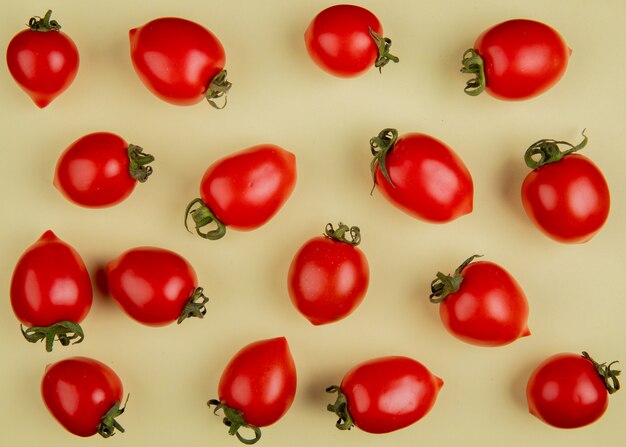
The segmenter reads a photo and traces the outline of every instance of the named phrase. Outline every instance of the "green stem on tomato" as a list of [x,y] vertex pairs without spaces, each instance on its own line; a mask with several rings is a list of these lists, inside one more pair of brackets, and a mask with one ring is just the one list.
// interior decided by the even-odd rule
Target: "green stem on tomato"
[[[562,158],[570,154],[578,151],[584,148],[588,142],[588,138],[585,134],[585,129],[582,133],[583,139],[578,145],[574,145],[568,142],[549,139],[543,139],[534,143],[526,150],[524,158],[527,166],[532,169],[537,169],[545,165],[560,161]],[[559,145],[563,145],[570,148],[562,151],[559,147]],[[537,160],[533,159],[537,154],[540,158]]]
[[129,173],[132,178],[142,183],[146,181],[153,171],[151,166],[147,165],[156,159],[152,155],[143,153],[143,149],[137,145],[130,144],[127,149],[127,152],[129,160]]
[[36,16],[29,19],[28,26],[30,30],[39,32],[58,31],[61,29],[61,25],[55,20],[51,20],[52,10],[48,10],[43,18]]
[[[194,221],[197,234],[205,239],[212,240],[216,240],[222,238],[226,232],[226,227],[213,213],[200,198],[196,198],[189,203],[185,212],[185,227],[189,232],[188,221],[188,217],[191,216]],[[214,222],[217,226],[216,229],[206,232],[199,231],[201,228]],[[195,205],[199,205],[196,209],[192,209]]]
[[463,67],[459,70],[463,73],[471,74],[475,75],[475,77],[467,81],[464,89],[465,93],[471,96],[476,96],[482,93],[486,86],[486,79],[484,69],[484,61],[476,51],[470,48],[463,53],[462,62]]
[[386,65],[391,61],[395,63],[399,63],[399,58],[396,56],[390,53],[390,48],[392,43],[391,39],[381,36],[377,33],[370,27],[369,29],[369,33],[376,45],[378,49],[378,56],[375,62],[375,67],[378,68],[380,73],[382,73],[382,68]]
[[395,188],[395,187],[388,173],[386,165],[386,157],[388,152],[392,150],[398,138],[398,130],[391,128],[385,128],[376,136],[371,138],[369,143],[371,152],[374,157],[370,164],[370,168],[373,180],[373,185],[370,194],[373,193],[376,183],[376,166],[380,169],[383,176],[390,185]]
[[[355,226],[350,227],[340,222],[335,230],[331,222],[326,225],[324,236],[339,242],[345,243],[354,246],[358,246],[361,241],[360,228]],[[348,239],[348,235],[350,236]]]
[[205,305],[210,299],[204,295],[204,291],[202,287],[197,287],[192,294],[186,304],[180,316],[177,321],[178,324],[182,323],[185,319],[189,318],[194,317],[202,319],[205,315],[207,311]]
[[350,430],[354,424],[351,416],[348,410],[348,403],[347,398],[341,390],[339,386],[334,385],[326,388],[326,393],[337,393],[336,403],[327,405],[327,410],[334,413],[339,417],[336,423],[336,427],[341,430]]
[[613,394],[620,389],[620,384],[617,376],[619,376],[621,372],[620,370],[612,370],[611,367],[614,364],[619,362],[617,361],[613,361],[607,365],[606,362],[602,363],[596,362],[587,352],[583,351],[582,354],[583,357],[593,363],[594,367],[602,379],[609,394]]
[[437,272],[436,279],[431,282],[431,293],[429,297],[431,303],[437,304],[443,302],[449,294],[457,292],[459,290],[464,278],[461,274],[464,268],[468,266],[475,258],[483,256],[481,255],[473,255],[465,260],[454,272],[452,275],[446,275],[440,272]]
[[[227,80],[227,70],[224,69],[217,74],[211,81],[206,91],[205,96],[210,105],[217,109],[223,109],[227,104],[227,94],[231,87],[232,87],[232,83]],[[225,102],[221,106],[217,104],[216,100],[223,97]]]
[[[234,435],[243,443],[247,445],[251,445],[257,442],[261,437],[261,430],[256,426],[247,423],[245,420],[242,412],[236,409],[229,407],[216,399],[210,399],[207,404],[210,408],[213,404],[215,408],[212,413],[216,414],[221,409],[224,414],[223,423],[230,428],[228,434]],[[245,438],[238,432],[242,428],[251,429],[254,433],[254,438]]]
[[124,413],[129,396],[128,395],[125,402],[123,408],[120,401],[116,402],[107,412],[102,418],[98,427],[97,432],[104,438],[108,438],[114,435],[116,429],[124,434],[125,430],[119,423],[116,418]]
[[81,327],[78,323],[69,321],[62,321],[46,327],[40,326],[35,326],[28,328],[20,327],[22,334],[26,340],[32,343],[45,340],[46,352],[52,352],[54,340],[58,340],[62,346],[67,346],[71,343],[74,344],[82,342],[84,338],[84,333]]

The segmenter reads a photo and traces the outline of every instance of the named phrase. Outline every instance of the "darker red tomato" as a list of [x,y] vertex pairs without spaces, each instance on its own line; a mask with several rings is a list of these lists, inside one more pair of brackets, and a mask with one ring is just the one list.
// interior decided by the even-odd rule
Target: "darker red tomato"
[[[219,400],[209,400],[209,406],[216,405],[215,412],[222,408],[225,416],[225,422],[230,428],[229,433],[246,443],[254,443],[261,437],[260,427],[264,427],[275,423],[288,411],[295,397],[297,381],[295,366],[287,341],[284,337],[255,341],[241,349],[230,361],[223,372],[218,386]],[[256,436],[252,439],[246,439],[237,431],[242,427],[253,430]]]
[[125,411],[121,407],[123,395],[123,388],[121,380],[111,368],[96,360],[83,357],[73,357],[47,366],[41,385],[41,391],[44,402],[49,411],[61,425],[73,434],[83,437],[91,436],[97,433],[106,438],[114,434],[115,429],[124,432],[122,426],[114,419]]
[[[324,236],[314,238],[305,243],[296,254],[292,261],[288,275],[288,289],[292,302],[303,315],[314,325],[320,325],[343,319],[355,310],[365,297],[369,282],[369,267],[366,257],[357,246],[360,242],[360,231],[358,227],[350,227],[340,224],[336,230],[328,223]],[[351,234],[350,239],[346,233]]]
[[10,73],[18,84],[32,99],[38,107],[43,108],[70,86],[77,74],[79,63],[79,54],[74,42],[64,33],[60,31],[61,27],[55,20],[50,20],[52,11],[49,10],[43,19],[39,17],[32,17],[29,22],[29,28],[20,32],[11,40],[7,49],[7,63]]
[[444,275],[439,272],[431,285],[432,293],[430,297],[432,303],[440,303],[440,316],[444,325],[449,332],[465,342],[481,346],[500,346],[508,344],[521,337],[530,335],[527,323],[529,307],[523,290],[513,277],[499,265],[488,261],[472,262],[476,255],[466,260],[452,275]]
[[446,145],[433,137],[419,133],[409,133],[398,138],[398,132],[394,129],[385,129],[370,140],[371,150],[375,157],[371,166],[375,184],[384,196],[397,207],[411,216],[434,223],[446,223],[471,212],[473,208],[473,185],[471,175],[461,159]]
[[11,281],[11,302],[15,315],[22,324],[29,327],[24,333],[27,340],[34,342],[46,339],[46,349],[50,352],[54,340],[58,339],[65,346],[71,341],[80,342],[84,336],[79,323],[87,316],[92,304],[92,288],[88,272],[78,253],[70,246],[58,238],[52,231],[48,230],[32,245],[24,253],[16,264]]
[[171,251],[153,247],[140,247],[128,250],[107,264],[106,271],[108,289],[113,298],[129,316],[141,323],[152,326],[161,326],[177,321],[181,323],[185,318],[193,316],[202,318],[206,312],[205,304],[208,300],[203,294],[203,289],[197,286],[197,278],[193,267],[181,256]]
[[334,5],[317,14],[305,32],[305,43],[309,54],[313,61],[322,69],[336,76],[343,77],[352,77],[362,74],[373,66],[380,69],[390,61],[399,62],[398,58],[388,53],[392,40],[381,37],[383,33],[382,26],[377,17],[365,8],[353,5]]
[[[295,155],[275,145],[263,144],[246,149],[216,161],[205,172],[200,185],[200,198],[191,202],[187,208],[186,215],[191,214],[194,220],[198,235],[208,239],[218,239],[224,236],[226,226],[241,230],[252,230],[266,223],[277,213],[291,195],[296,183],[296,160]],[[213,222],[217,224],[217,229],[207,233],[200,232],[200,228]],[[200,204],[196,210],[190,210],[195,204]]]
[[578,428],[595,422],[604,414],[608,406],[608,394],[616,392],[619,388],[619,382],[617,378],[619,371],[611,370],[612,363],[608,365],[595,362],[587,353],[583,352],[583,356],[571,353],[563,353],[555,355],[547,359],[536,368],[530,377],[527,385],[526,394],[530,413],[546,423],[559,428]]
[[61,156],[57,163],[55,174],[54,184],[64,196],[76,204],[87,207],[107,207],[123,201],[131,194],[137,182],[145,182],[152,172],[152,168],[146,165],[154,160],[153,156],[143,153],[141,147],[127,143],[120,137],[111,133],[100,132],[86,135],[72,143]]
[[193,105],[205,98],[216,107],[214,100],[225,95],[231,84],[226,81],[225,60],[225,52],[218,38],[207,29],[197,23],[180,18],[168,17],[153,20],[140,27],[130,30],[131,59],[136,72],[145,86],[157,96],[167,102],[177,105]]
[[473,49],[467,50],[464,55],[462,72],[476,74],[476,78],[468,81],[465,91],[472,96],[480,94],[484,90],[498,99],[511,100],[520,100],[532,98],[546,91],[558,82],[565,73],[571,51],[559,33],[552,28],[540,22],[524,19],[516,19],[501,23],[485,31],[476,41]]
[[[557,241],[567,243],[582,243],[591,239],[602,227],[607,220],[610,209],[610,195],[607,183],[599,168],[585,156],[571,153],[583,148],[587,141],[587,137],[577,146],[552,140],[541,140],[535,143],[526,151],[526,164],[533,169],[525,178],[521,191],[522,203],[527,214],[533,223],[548,236]],[[571,148],[566,151],[560,152],[557,144],[566,144]],[[537,162],[530,157],[539,153],[542,158]]]
[[388,433],[408,426],[423,418],[433,407],[444,381],[434,375],[422,364],[410,358],[399,356],[390,356],[370,360],[356,366],[344,376],[340,387],[334,386],[327,388],[327,392],[338,392],[337,403],[328,406],[328,410],[336,413],[339,417],[336,427],[343,430],[350,429],[353,425],[368,433]]

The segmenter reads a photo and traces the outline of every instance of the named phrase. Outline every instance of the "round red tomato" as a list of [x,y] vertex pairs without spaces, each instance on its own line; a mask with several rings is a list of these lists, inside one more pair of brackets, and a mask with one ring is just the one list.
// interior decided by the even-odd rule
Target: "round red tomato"
[[520,100],[532,98],[544,92],[556,84],[565,73],[571,51],[559,33],[552,28],[540,22],[524,19],[516,19],[501,23],[487,30],[477,38],[473,48],[464,52],[462,73],[476,74],[475,78],[467,82],[465,92],[473,96],[478,95],[484,90],[498,99],[511,100]]
[[29,22],[29,29],[23,30],[12,38],[7,49],[7,63],[10,73],[18,84],[31,98],[38,107],[43,108],[70,86],[77,74],[79,63],[79,54],[74,42],[64,33],[60,31],[61,27],[56,20],[51,20],[52,11],[48,10],[44,18],[36,17],[31,18]]
[[595,422],[604,414],[608,406],[608,395],[618,391],[620,386],[617,377],[621,371],[611,370],[611,366],[616,362],[598,364],[587,353],[583,351],[582,356],[571,353],[561,353],[548,358],[537,367],[530,377],[527,385],[526,394],[530,413],[546,423],[559,428],[578,428]]
[[450,275],[445,275],[439,272],[436,279],[432,282],[430,300],[434,303],[441,303],[439,308],[441,320],[448,331],[458,338],[468,343],[481,346],[500,346],[508,344],[521,337],[530,335],[527,323],[529,309],[525,294],[519,284],[507,271],[497,264],[486,261],[472,262],[479,255],[474,255],[468,259]]
[[371,164],[371,169],[375,184],[385,197],[394,205],[411,216],[434,223],[446,223],[471,212],[473,208],[473,185],[471,175],[460,158],[446,145],[433,137],[419,133],[410,133],[399,137],[396,129],[385,129],[369,141],[374,158]]
[[[590,160],[584,156],[572,153],[583,148],[587,142],[587,136],[577,147],[565,142],[552,140],[541,140],[535,143],[527,150],[525,158],[528,166],[533,169],[526,177],[522,185],[521,194],[524,209],[533,223],[548,236],[557,241],[567,243],[582,243],[591,239],[602,227],[607,220],[610,209],[610,195],[607,183],[599,168]],[[570,148],[562,152],[558,145],[565,145]],[[541,155],[539,161],[532,159],[536,155]]]
[[65,197],[76,204],[87,207],[106,207],[121,202],[129,196],[135,187],[137,181],[144,183],[152,172],[152,168],[148,164],[154,161],[154,157],[148,154],[144,154],[141,147],[127,143],[120,137],[111,133],[99,132],[86,135],[71,144],[60,157],[57,163],[55,174],[54,184]]
[[[260,427],[268,426],[276,422],[288,411],[295,397],[297,381],[295,366],[287,341],[284,337],[255,341],[241,349],[231,360],[223,371],[218,388],[219,400],[212,399],[207,404],[215,406],[214,412],[222,409],[225,415],[224,422],[229,427],[229,434],[236,435],[238,439],[247,444],[257,442],[261,435]],[[250,439],[243,437],[238,430],[243,427],[254,431],[254,438]]]
[[365,297],[369,282],[369,267],[366,257],[357,246],[361,240],[359,227],[349,227],[340,223],[336,230],[329,222],[324,236],[314,238],[305,243],[296,254],[291,264],[288,276],[288,289],[292,302],[303,315],[314,325],[320,325],[343,319],[355,310]]
[[88,272],[78,253],[70,246],[58,238],[52,231],[48,230],[32,245],[26,250],[16,264],[12,277],[10,294],[13,311],[20,322],[29,328],[21,330],[29,342],[45,341],[47,351],[51,351],[55,339],[65,346],[71,342],[77,343],[83,340],[83,331],[79,324],[87,316],[92,304],[92,288]]
[[390,61],[399,62],[399,58],[389,53],[391,39],[381,37],[384,31],[378,18],[367,9],[353,5],[334,5],[318,13],[305,32],[305,44],[311,58],[322,69],[338,77],[352,77],[362,74],[373,66],[380,69]]
[[112,436],[116,429],[124,433],[123,427],[114,419],[125,411],[121,406],[123,395],[123,387],[120,378],[110,367],[96,360],[84,357],[72,357],[47,366],[41,385],[41,391],[44,402],[49,411],[61,425],[73,434],[83,437],[91,436],[97,433],[106,438]]
[[[214,240],[223,237],[227,226],[240,230],[252,230],[266,223],[277,213],[291,195],[296,183],[296,160],[295,155],[275,145],[265,144],[251,147],[216,161],[206,170],[200,185],[200,198],[194,199],[186,209],[185,225],[187,226],[187,216],[191,215],[195,223],[197,232],[201,237]],[[217,229],[205,233],[201,232],[200,228],[215,222]],[[191,209],[197,205],[197,209]]]
[[226,80],[225,59],[225,52],[218,38],[206,28],[194,22],[180,18],[167,17],[153,20],[140,27],[130,30],[131,59],[136,72],[146,87],[161,99],[172,104],[184,106],[195,104],[206,98],[211,105],[218,109],[226,105],[218,106],[215,100],[224,97],[232,84]]
[[328,405],[327,409],[339,417],[336,427],[342,430],[350,429],[354,425],[364,431],[377,434],[390,432],[404,428],[423,418],[431,409],[443,384],[443,380],[434,375],[422,364],[410,358],[399,356],[390,356],[373,359],[357,365],[345,375],[339,387],[331,386],[326,391],[332,393],[337,392],[338,396],[334,405]]
[[106,271],[108,289],[113,298],[129,316],[141,323],[152,326],[162,326],[176,321],[180,323],[185,319],[193,316],[202,318],[206,312],[205,304],[209,301],[203,294],[203,289],[197,286],[197,279],[195,271],[189,263],[179,255],[171,251],[154,247],[141,247],[128,250],[107,264]]

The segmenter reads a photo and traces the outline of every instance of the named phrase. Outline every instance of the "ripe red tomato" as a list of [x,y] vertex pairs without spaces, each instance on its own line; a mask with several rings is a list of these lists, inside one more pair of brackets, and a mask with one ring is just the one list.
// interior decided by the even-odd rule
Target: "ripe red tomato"
[[546,423],[559,428],[578,428],[595,422],[604,414],[608,406],[608,394],[612,394],[619,390],[620,385],[617,377],[621,371],[611,369],[612,365],[617,362],[598,364],[587,353],[583,351],[582,356],[571,353],[563,353],[557,354],[547,359],[536,368],[530,377],[527,385],[526,394],[530,413]]
[[309,55],[318,66],[329,73],[339,77],[352,77],[362,74],[373,66],[380,69],[390,61],[399,62],[399,58],[389,53],[391,39],[381,37],[384,31],[378,18],[367,9],[353,5],[334,5],[318,13],[305,32],[305,42]]
[[[140,27],[129,31],[132,63],[139,77],[146,87],[161,99],[172,104],[184,106],[196,104],[204,98],[214,107],[221,108],[226,105],[225,96],[232,84],[226,80],[225,59],[225,52],[218,38],[207,29],[197,23],[180,18],[168,17],[153,20]],[[219,107],[215,100],[224,97],[224,105]]]
[[340,223],[336,230],[329,222],[324,236],[313,238],[304,244],[296,254],[291,264],[288,276],[288,288],[292,302],[303,315],[314,325],[320,325],[343,319],[355,310],[365,297],[369,282],[369,266],[366,257],[357,246],[361,240],[359,227],[349,227]]
[[558,32],[544,23],[525,19],[516,19],[501,23],[487,30],[477,38],[473,48],[466,51],[463,56],[463,73],[476,74],[475,78],[467,82],[465,92],[472,96],[476,96],[484,90],[496,98],[506,100],[520,100],[532,98],[548,90],[560,80],[566,71],[571,50]]
[[[275,145],[265,144],[252,147],[230,155],[215,162],[208,168],[202,179],[200,189],[200,198],[194,199],[186,209],[185,225],[187,226],[187,218],[190,214],[195,222],[197,234],[204,238],[214,240],[223,237],[227,226],[240,230],[252,230],[266,223],[279,211],[293,191],[296,181],[296,160],[295,155]],[[199,229],[214,222],[218,229],[204,233]],[[195,205],[200,205],[195,209],[191,210]]]
[[11,281],[11,304],[17,319],[28,328],[22,331],[26,339],[30,342],[45,340],[46,350],[51,351],[55,339],[65,346],[71,342],[78,343],[85,337],[79,323],[87,316],[92,304],[92,289],[89,275],[83,262],[78,253],[70,246],[58,238],[52,231],[48,230],[32,245],[26,250],[16,264]]
[[441,303],[439,308],[441,320],[448,331],[458,338],[468,343],[481,346],[500,346],[508,344],[521,337],[530,335],[527,323],[529,308],[524,292],[515,279],[502,267],[494,263],[486,261],[472,262],[479,255],[473,255],[457,268],[453,275],[445,275],[439,272],[436,279],[432,282],[430,300],[434,303]]
[[[583,141],[577,146],[562,141],[548,140],[540,140],[528,148],[525,158],[527,165],[533,170],[526,177],[522,185],[521,194],[524,209],[533,223],[548,236],[557,241],[567,243],[582,243],[591,239],[602,227],[607,220],[610,209],[610,195],[607,183],[599,168],[590,160],[584,156],[572,153],[584,148],[588,140],[585,135]],[[570,148],[562,152],[558,145],[565,145]],[[537,161],[531,157],[539,154],[541,158]]]
[[412,216],[429,222],[440,223],[448,222],[471,212],[473,208],[473,185],[471,175],[459,157],[444,143],[430,136],[419,133],[410,133],[399,137],[396,129],[385,129],[369,141],[374,158],[370,166],[375,185],[390,202],[403,211]]
[[154,247],[140,247],[128,250],[107,264],[106,271],[108,289],[114,299],[130,317],[141,323],[152,326],[162,326],[176,321],[180,323],[185,319],[193,316],[202,318],[206,312],[205,304],[209,301],[203,294],[203,289],[197,286],[197,278],[193,267],[181,256],[171,251]]
[[342,430],[348,430],[354,425],[364,431],[377,434],[391,432],[409,426],[424,417],[434,405],[438,394],[443,384],[443,380],[434,375],[422,364],[410,358],[399,356],[390,356],[369,360],[354,367],[344,377],[340,386],[331,386],[325,390],[330,393],[338,392],[338,396],[334,405],[328,405],[327,409],[340,417],[335,426]]
[[143,153],[141,147],[127,143],[120,137],[111,133],[99,132],[86,135],[71,144],[60,157],[57,163],[55,174],[54,184],[65,197],[76,204],[87,207],[106,207],[119,203],[128,197],[135,187],[137,181],[144,183],[152,172],[152,168],[148,164],[154,161],[154,156]]
[[7,63],[10,73],[18,84],[31,98],[38,107],[43,108],[70,86],[77,74],[79,63],[79,54],[74,42],[64,33],[60,31],[61,27],[56,20],[51,20],[52,11],[48,10],[44,18],[36,17],[31,18],[29,22],[29,29],[23,30],[13,37],[7,49]]
[[[229,428],[229,435],[236,435],[239,440],[247,444],[255,443],[261,436],[260,427],[268,426],[276,422],[288,411],[295,397],[297,381],[295,366],[287,341],[284,337],[255,341],[241,349],[231,360],[223,371],[218,388],[219,400],[213,399],[208,402],[209,407],[215,406],[214,413],[222,409],[225,415],[224,422]],[[254,431],[254,438],[250,439],[243,437],[238,430],[243,427]]]
[[105,364],[93,359],[84,357],[72,357],[47,366],[41,384],[42,397],[46,406],[50,412],[64,428],[73,434],[83,437],[91,436],[97,433],[106,438],[112,436],[116,429],[124,433],[123,427],[114,419],[125,411],[121,406],[123,395],[123,388],[121,380],[115,372]]

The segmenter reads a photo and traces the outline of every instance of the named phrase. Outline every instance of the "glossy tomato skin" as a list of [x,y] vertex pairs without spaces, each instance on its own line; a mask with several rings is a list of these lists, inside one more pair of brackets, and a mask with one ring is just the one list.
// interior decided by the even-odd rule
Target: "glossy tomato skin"
[[296,186],[296,157],[290,152],[272,144],[264,144],[251,147],[216,161],[206,171],[201,181],[200,192],[201,198],[206,205],[224,225],[240,230],[251,230],[259,227],[271,219],[285,203]]
[[304,244],[296,254],[291,264],[288,275],[288,288],[291,299],[296,308],[314,325],[326,324],[345,318],[357,308],[364,298],[369,284],[369,267],[366,256],[358,247],[326,237],[315,237]]
[[602,227],[607,220],[610,209],[610,195],[607,183],[599,168],[585,156],[578,154],[569,154],[556,163],[547,164],[530,172],[523,182],[521,193],[524,208],[531,221],[550,238],[563,243],[583,243],[591,239]]
[[527,323],[529,312],[529,306],[525,295],[521,287],[513,277],[503,268],[497,264],[487,261],[478,261],[470,264],[462,270],[463,281],[458,291],[448,295],[439,307],[441,320],[448,331],[456,337],[468,343],[480,346],[501,346],[511,343],[521,337],[530,335]]
[[184,106],[196,104],[202,100],[212,79],[225,67],[225,53],[221,43],[214,34],[199,24],[182,18],[167,17],[153,20],[140,27],[133,29],[129,32],[132,62],[136,72],[145,86],[159,98],[172,104]]
[[289,409],[294,399],[297,385],[297,379],[295,365],[287,341],[283,336],[278,338],[259,340],[244,347],[232,358],[223,371],[218,388],[219,399],[222,404],[240,411],[247,423],[259,427],[271,425],[280,419]]
[[6,59],[10,73],[18,84],[31,98],[39,108],[44,108],[71,85],[77,75],[79,64],[79,54],[76,46],[69,36],[61,31],[53,31],[41,32],[27,29],[20,32],[11,40],[7,49]]
[[60,424],[70,432],[78,436],[87,437],[96,434],[102,417],[117,403],[121,403],[123,398],[123,386],[119,377],[110,367],[94,359],[83,357],[72,357],[47,366],[46,370],[41,383],[41,392],[44,403],[50,412]]
[[444,382],[432,373],[422,364],[410,358],[401,356],[390,356],[373,359],[356,366],[344,376],[340,388],[348,399],[348,410],[355,426],[366,432],[378,434],[391,432],[409,426],[424,417],[434,405],[438,394]]
[[550,425],[560,428],[578,428],[595,422],[604,414],[608,406],[608,394],[604,383],[592,362],[578,354],[568,353],[560,353],[547,359],[538,366],[531,375],[527,385],[526,394],[530,413]]
[[138,322],[151,326],[161,326],[169,324],[177,320],[181,315],[187,302],[197,287],[197,277],[194,269],[185,259],[176,253],[165,249],[154,247],[139,247],[128,250],[107,264],[106,268],[107,282],[110,294],[126,313]]
[[409,215],[428,222],[445,223],[472,212],[473,206],[473,184],[471,176],[463,162],[454,151],[442,142],[430,136],[419,133],[409,133],[400,137],[386,156],[386,166],[393,185],[386,180],[381,171],[380,166],[376,166],[375,179],[377,188],[391,203]]
[[88,272],[78,253],[70,246],[58,238],[52,231],[48,230],[32,245],[26,250],[16,264],[11,281],[11,303],[15,314],[19,321],[26,326],[46,327],[62,321],[80,322],[87,316],[92,304],[92,288]]
[[524,19],[514,19],[499,24],[487,30],[478,37],[474,45],[475,50],[483,58],[486,82],[485,89],[491,95],[502,100],[522,100],[534,97],[548,90],[560,80],[566,71],[571,51],[559,33],[552,28],[540,22]]
[[365,8],[353,5],[334,5],[318,13],[305,32],[305,42],[308,53],[314,62],[321,68],[331,74],[344,78],[357,76],[362,74],[373,67],[379,54],[378,47],[369,32],[370,28],[379,35],[383,36],[383,28],[377,17]]

